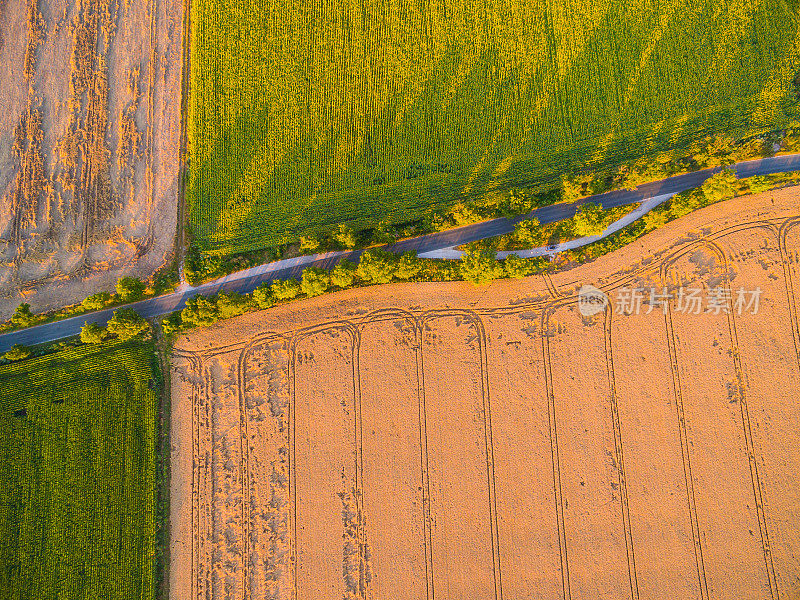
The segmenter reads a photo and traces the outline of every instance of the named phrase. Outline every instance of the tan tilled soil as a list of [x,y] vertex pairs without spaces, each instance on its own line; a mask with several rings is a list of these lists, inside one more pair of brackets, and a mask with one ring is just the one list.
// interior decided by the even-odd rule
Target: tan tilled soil
[[[609,256],[564,272],[475,288],[468,284],[405,284],[350,290],[248,315],[178,338],[173,357],[172,599],[357,599],[687,598],[786,599],[800,596],[800,362],[796,292],[800,287],[800,187],[728,201],[688,216]],[[591,317],[580,312],[576,294],[582,284],[593,284],[608,293],[610,305]],[[682,311],[679,287],[701,290],[701,315]],[[740,290],[761,290],[758,312],[735,305]],[[645,290],[640,311],[619,304],[633,287]],[[651,287],[659,291],[674,294],[665,307],[647,301]],[[724,300],[717,310],[709,300],[715,294]]]
[[114,282],[124,274],[147,278],[167,260],[173,245],[177,210],[182,30],[182,3],[177,0],[125,0],[7,0],[0,8],[0,320],[7,318],[20,301],[28,301],[36,312],[61,307],[100,290],[113,290]]

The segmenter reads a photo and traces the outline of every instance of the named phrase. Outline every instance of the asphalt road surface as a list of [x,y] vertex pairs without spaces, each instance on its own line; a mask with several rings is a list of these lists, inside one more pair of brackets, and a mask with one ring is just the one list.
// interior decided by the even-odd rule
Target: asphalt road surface
[[[614,191],[582,199],[574,203],[565,203],[542,207],[527,215],[512,219],[500,218],[445,231],[399,241],[387,249],[397,252],[412,250],[421,253],[455,246],[513,232],[515,222],[535,216],[541,223],[549,223],[571,217],[584,202],[593,202],[608,208],[634,203],[663,194],[684,191],[698,186],[722,168],[714,168],[678,175],[658,181],[644,184],[633,190]],[[344,258],[356,262],[362,251],[352,251],[300,257],[262,265],[238,272],[194,288],[183,288],[173,293],[148,299],[128,305],[145,318],[155,318],[183,308],[187,299],[197,294],[212,295],[222,290],[249,293],[261,284],[276,279],[299,278],[306,266],[316,266],[329,269]],[[15,344],[33,345],[77,335],[85,322],[105,324],[120,306],[0,335],[0,352],[4,352]],[[800,170],[800,154],[795,154],[761,159],[739,163],[731,167],[739,178]]]

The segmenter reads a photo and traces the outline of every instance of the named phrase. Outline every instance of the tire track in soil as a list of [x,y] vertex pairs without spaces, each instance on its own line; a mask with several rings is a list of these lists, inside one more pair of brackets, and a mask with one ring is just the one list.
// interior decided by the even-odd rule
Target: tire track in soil
[[551,458],[553,470],[554,493],[558,534],[562,584],[562,591],[564,600],[571,600],[571,590],[569,576],[569,568],[564,515],[564,507],[563,490],[560,463],[560,452],[558,446],[558,431],[555,407],[555,395],[553,383],[551,354],[550,349],[550,336],[543,334],[549,329],[550,317],[557,304],[553,302],[543,311],[541,319],[541,328],[542,358],[545,371],[545,380],[548,403],[548,414],[549,434],[551,446]]
[[206,548],[206,542],[208,538],[208,518],[207,511],[211,508],[206,500],[208,496],[208,462],[210,442],[207,435],[210,424],[208,393],[208,374],[204,362],[195,355],[189,358],[197,382],[193,386],[193,482],[192,525],[194,536],[192,547],[192,566],[194,574],[192,585],[194,598],[202,600],[208,597],[209,583],[208,567],[210,563]]
[[[358,473],[360,467],[357,448],[353,449],[352,463],[347,467],[348,460],[341,461],[340,480],[336,485],[328,481],[327,486],[332,494],[340,498],[342,506],[341,514],[336,517],[337,526],[332,525],[334,520],[329,514],[323,526],[327,526],[329,533],[344,526],[343,534],[330,536],[338,541],[344,538],[344,545],[342,570],[329,571],[323,566],[305,563],[303,554],[307,551],[310,558],[337,554],[326,550],[326,545],[334,542],[322,540],[320,549],[305,550],[298,534],[304,527],[300,525],[298,505],[304,501],[313,503],[319,486],[313,486],[315,491],[308,494],[308,501],[298,490],[297,463],[307,467],[310,462],[302,459],[298,452],[297,430],[298,426],[298,365],[317,363],[312,353],[307,353],[298,359],[298,345],[316,335],[324,334],[348,337],[348,356],[339,355],[350,363],[343,365],[351,377],[348,400],[341,399],[341,409],[352,430],[339,436],[356,443],[356,402],[357,386],[354,376],[357,333],[349,321],[338,321],[306,328],[293,335],[290,343],[290,453],[295,458],[290,469],[290,494],[293,541],[294,599],[299,600],[312,599],[332,593],[348,599],[364,597],[360,573],[357,578],[353,572],[363,570],[363,528]],[[324,573],[303,577],[301,570],[311,568],[313,572],[317,566]],[[339,463],[332,455],[332,460],[321,466],[320,471],[329,471],[331,465]],[[315,585],[318,591],[306,596],[303,585]],[[320,420],[321,402],[315,402],[315,419]],[[315,448],[322,452],[332,449],[332,444],[324,444]],[[314,522],[318,526],[326,518],[320,515]],[[357,553],[359,564],[354,568],[352,561]],[[318,389],[322,400],[325,396],[325,389]],[[352,401],[351,414],[347,415],[348,403]],[[313,447],[310,436],[306,441]],[[314,458],[314,454],[310,452],[307,458]],[[356,553],[352,549],[352,544],[356,544]],[[327,381],[336,381],[330,376]],[[332,422],[322,418],[321,422]],[[336,415],[328,415],[332,420]],[[316,482],[320,487],[324,482]]]
[[[733,356],[738,387],[738,397],[751,477],[751,481],[755,498],[765,564],[770,591],[771,599],[777,600],[777,587],[764,500],[764,485],[759,474],[758,461],[764,459],[757,455],[753,437],[748,398],[747,385],[741,358],[742,354],[738,336],[732,301],[728,299],[727,319],[730,337],[732,342]],[[717,242],[708,242],[723,262],[724,272],[731,273],[729,260],[727,255]],[[728,289],[731,289],[730,277],[727,277],[725,283]]]
[[190,519],[192,540],[190,545],[191,597],[197,600],[205,597],[205,591],[203,587],[204,576],[203,565],[200,557],[202,539],[200,521],[200,503],[201,492],[205,490],[205,486],[201,486],[201,442],[200,426],[201,400],[202,394],[201,387],[206,387],[203,379],[204,369],[201,358],[195,352],[187,352],[173,349],[173,356],[183,358],[188,364],[188,372],[191,388],[191,412],[192,416],[191,431],[192,442],[191,515]]
[[[469,549],[477,553],[476,543],[456,539],[457,545],[448,544],[449,536],[457,532],[447,530],[447,518],[459,515],[465,520],[473,511],[464,503],[458,511],[451,504],[458,504],[459,497],[453,495],[450,485],[445,489],[437,478],[453,477],[455,471],[460,469],[458,481],[461,485],[472,477],[472,484],[480,487],[477,471],[469,473],[470,466],[462,461],[468,448],[468,441],[460,446],[462,463],[447,454],[452,447],[442,439],[436,439],[431,450],[431,436],[438,437],[431,429],[431,424],[438,426],[448,421],[459,407],[451,404],[443,411],[444,406],[442,382],[443,371],[437,363],[437,354],[432,353],[429,360],[424,361],[428,370],[433,363],[434,385],[438,393],[428,393],[432,377],[425,376],[426,424],[432,484],[431,503],[433,576],[435,589],[443,590],[445,596],[472,595],[485,598],[492,596],[498,600],[502,600],[502,585],[498,545],[490,407],[486,374],[485,329],[479,316],[474,311],[455,309],[427,310],[418,320],[422,331],[422,351],[424,356],[426,344],[439,343],[431,324],[435,320],[453,318],[458,326],[467,322],[474,331],[466,344],[476,343],[478,383],[473,391],[480,395],[481,431],[479,437],[484,438],[478,444],[486,470],[480,479],[485,477],[488,514],[481,517],[473,514],[470,527],[461,522],[461,532],[466,528],[480,536],[478,523],[488,517],[488,529],[484,543],[489,545],[491,566],[488,573],[485,565],[466,556],[454,563],[450,556],[451,550],[462,551]],[[449,510],[440,514],[436,508],[440,504],[449,506]],[[430,421],[432,401],[437,406]],[[488,586],[481,592],[475,591],[478,585]],[[470,423],[468,415],[464,414],[464,423]],[[433,539],[440,535],[445,537],[438,542]],[[455,431],[465,431],[462,427]],[[471,380],[467,376],[463,381]]]
[[[676,342],[672,317],[672,304],[668,303],[665,312],[665,325],[667,333],[668,349],[673,380],[673,391],[675,398],[681,445],[685,482],[687,493],[687,500],[690,516],[694,546],[694,552],[701,600],[709,600],[708,585],[703,554],[703,547],[697,508],[696,495],[694,487],[694,476],[692,470],[690,447],[690,442],[687,431],[683,397],[683,391],[681,385]],[[662,266],[662,288],[666,288],[667,280],[666,261]]]
[[[364,530],[371,532],[368,556],[363,557],[371,575],[364,584],[365,598],[417,599],[431,596],[430,567],[428,560],[429,524],[426,519],[427,497],[427,474],[424,442],[421,437],[420,387],[418,367],[419,353],[419,331],[416,318],[410,312],[391,310],[377,312],[358,326],[358,396],[361,402],[361,486],[364,504]],[[391,384],[391,390],[403,389],[411,404],[401,410],[394,407],[394,402],[380,403],[381,389]],[[365,338],[369,342],[371,328],[391,326],[386,337],[379,337],[379,344],[365,344],[373,350],[365,355],[362,346]],[[419,467],[418,480],[403,481]],[[399,579],[404,574],[412,580]],[[384,564],[392,568],[386,572]]]
[[786,228],[766,225],[761,227],[726,235],[718,241],[727,247],[726,256],[739,275],[743,274],[751,289],[756,283],[761,291],[759,307],[755,313],[746,310],[740,311],[732,306],[729,314],[736,337],[741,376],[742,395],[746,397],[746,419],[743,424],[749,426],[753,453],[755,481],[761,494],[761,504],[764,521],[765,553],[773,598],[790,598],[794,594],[800,571],[793,550],[800,542],[795,524],[773,517],[790,513],[797,507],[800,497],[792,484],[788,483],[800,467],[795,450],[800,443],[797,427],[800,417],[796,402],[800,377],[800,365],[793,360],[786,362],[781,357],[796,354],[796,333],[793,322],[791,284],[786,277],[788,264],[784,250]]
[[[749,486],[752,493],[761,541],[760,545],[765,567],[762,584],[774,600],[774,578],[765,523],[760,482],[756,465],[739,359],[739,352],[731,315],[727,314],[717,325],[719,332],[727,335],[730,346],[727,354],[731,359],[729,373],[735,380],[726,382],[725,390],[716,389],[717,400],[726,389],[731,404],[738,403],[740,410],[739,432],[732,430],[727,432],[732,442],[727,448],[736,448],[735,438],[740,434],[744,437],[744,453],[747,457]],[[721,283],[730,287],[730,267],[723,251],[709,236],[705,236],[671,256],[663,262],[666,286],[687,285],[694,288],[699,283],[708,288]],[[690,452],[699,456],[701,452],[707,453],[708,466],[712,471],[727,467],[734,468],[733,464],[725,465],[722,455],[714,453],[725,432],[716,429],[712,440],[702,424],[702,411],[713,405],[713,398],[701,397],[703,389],[696,389],[697,399],[690,404],[687,429]],[[743,537],[738,543],[732,540],[721,541],[717,544],[710,543],[703,549],[704,583],[712,596],[720,593],[720,588],[737,584],[723,573],[741,572],[741,560],[720,568],[719,563],[734,559],[728,550],[735,548],[747,553]],[[673,316],[670,312],[676,355],[677,379],[681,390],[691,389],[696,379],[689,374],[699,369],[702,359],[713,357],[713,352],[695,353],[691,362],[681,359],[681,344],[691,345],[694,336],[714,333],[714,324],[705,323],[706,327],[699,331],[692,327],[682,326],[682,336],[677,335]],[[705,540],[724,531],[722,527],[702,526],[702,517],[711,521],[721,509],[723,499],[741,498],[740,494],[730,493],[713,504],[716,510],[698,511],[699,536]],[[681,278],[679,269],[675,265],[684,258],[697,266],[692,269],[699,274]],[[735,485],[734,473],[726,472],[727,477],[717,478],[717,485]],[[717,490],[708,487],[701,496],[701,502],[711,502]],[[714,369],[712,365],[706,365],[702,372],[725,373],[725,368]],[[750,583],[756,585],[757,576],[753,573],[749,576],[741,575]],[[740,514],[737,521],[745,528],[746,515]],[[717,427],[724,427],[725,419],[715,419]],[[702,254],[703,250],[711,251],[711,260]],[[743,225],[728,230],[739,230],[747,228]],[[696,472],[695,477],[700,481],[703,475]],[[709,568],[714,572],[709,583]],[[708,274],[707,280],[696,280]],[[715,336],[713,346],[720,344]],[[714,276],[716,264],[721,265]],[[726,594],[739,593],[729,589]],[[723,347],[716,352],[721,355]],[[702,440],[704,433],[708,439]]]
[[[284,516],[288,524],[288,514],[284,515],[282,511],[289,498],[283,498],[279,489],[284,472],[281,465],[287,464],[286,477],[290,460],[287,418],[288,400],[288,351],[285,368],[276,363],[274,345],[286,346],[286,338],[277,333],[254,342],[248,343],[240,352],[237,364],[240,418],[242,430],[243,484],[242,518],[243,524],[243,579],[244,599],[249,600],[254,595],[258,598],[280,599],[282,588],[277,579],[278,572],[286,565],[283,559],[284,545],[292,542],[280,538],[289,536],[282,526]],[[279,385],[277,390],[273,384],[275,373],[283,373],[286,378],[286,389]],[[266,468],[263,454],[266,449],[270,463],[271,469]],[[266,400],[256,393],[266,384]],[[253,477],[252,462],[259,476]],[[286,395],[284,403],[279,397],[283,391]],[[251,452],[251,446],[255,444],[259,446]],[[265,383],[258,379],[266,375]],[[253,572],[261,576],[254,580]],[[264,506],[265,498],[269,503]],[[251,431],[251,420],[254,424]]]
[[206,360],[208,400],[211,423],[209,427],[211,443],[210,468],[211,494],[210,501],[211,591],[212,597],[223,597],[230,600],[239,600],[245,598],[248,522],[242,517],[249,514],[245,501],[245,478],[247,463],[243,450],[246,440],[242,426],[238,366],[241,354],[228,352]]
[[[619,483],[624,477],[616,452],[603,447],[605,443],[616,441],[609,384],[605,325],[593,320],[576,319],[577,298],[573,296],[551,302],[543,312],[541,334],[550,412],[555,491],[562,559],[563,590],[565,599],[601,594],[601,589],[635,589],[630,569],[632,565],[632,550],[628,549],[630,530],[624,512],[625,504],[621,494],[617,495]],[[602,373],[594,388],[574,386],[572,372]],[[602,519],[585,505],[589,496],[609,499],[598,503],[614,513],[604,515]],[[568,431],[567,444],[583,441],[570,453],[558,441],[560,421]],[[583,328],[580,337],[583,344],[566,346],[567,336],[575,335],[573,327]],[[600,524],[607,521],[621,523],[624,541],[618,540],[615,531]],[[600,411],[595,400],[580,401],[588,395],[594,398],[604,398],[609,407]],[[596,411],[594,421],[589,413],[580,413],[581,407]],[[563,468],[565,459],[573,462],[565,473]],[[599,426],[599,431],[592,431],[589,421]],[[570,399],[566,401],[557,401],[556,396]],[[601,572],[606,579],[597,580]],[[585,543],[591,537],[593,544]]]
[[625,537],[626,554],[632,600],[639,600],[639,591],[636,570],[627,486],[625,474],[622,439],[614,371],[611,331],[612,310],[607,306],[604,315],[604,328],[605,350],[610,402],[616,461],[618,466],[618,477],[620,496],[622,507],[623,526]]
[[[753,437],[746,383],[741,360],[741,352],[733,307],[729,299],[727,318],[730,336],[733,348],[733,356],[738,386],[738,396],[751,476],[751,481],[755,498],[765,564],[772,599],[777,600],[777,586],[764,503],[763,483],[759,475],[758,460],[762,457],[757,457]],[[724,272],[730,273],[730,265],[727,256],[720,246],[713,242],[709,242],[721,258],[724,266]],[[726,277],[725,283],[730,290],[730,278]]]
[[[630,537],[628,541],[636,559],[632,571],[632,579],[640,597],[652,600],[665,600],[675,598],[704,598],[697,570],[697,550],[691,509],[687,501],[687,481],[683,447],[674,389],[674,379],[667,335],[664,325],[665,312],[655,306],[648,315],[645,310],[632,314],[617,311],[610,317],[608,343],[611,353],[612,391],[621,428],[625,433],[622,443],[624,447],[624,496],[626,500]],[[674,582],[668,587],[663,585],[664,580]],[[660,279],[660,274],[656,272],[648,275]],[[657,452],[658,464],[654,463],[653,457]]]
[[798,315],[797,294],[800,289],[800,239],[796,240],[796,244],[789,245],[788,239],[791,234],[800,238],[800,219],[788,219],[779,226],[779,244],[787,289],[787,304],[789,309],[795,349],[799,368],[800,366],[800,319]]
[[496,480],[496,511],[498,522],[499,559],[502,567],[503,596],[507,598],[525,598],[535,589],[541,598],[557,598],[563,596],[559,535],[552,476],[552,461],[547,397],[539,331],[540,312],[529,309],[517,315],[493,315],[487,326],[487,378],[490,382],[493,454]]

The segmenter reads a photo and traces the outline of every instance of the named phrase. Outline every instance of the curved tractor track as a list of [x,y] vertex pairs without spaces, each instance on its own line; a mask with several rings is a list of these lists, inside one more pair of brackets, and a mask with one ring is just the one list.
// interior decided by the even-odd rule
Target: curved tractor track
[[[415,251],[420,254],[444,250],[470,242],[502,235],[513,232],[515,223],[534,216],[542,223],[549,223],[571,217],[584,202],[594,202],[608,208],[640,202],[652,198],[676,193],[697,187],[722,167],[678,175],[642,185],[633,190],[614,191],[582,199],[574,203],[558,204],[540,208],[528,215],[512,219],[501,218],[441,232],[403,240],[389,247],[394,252]],[[195,287],[184,286],[176,292],[129,305],[145,318],[154,318],[183,308],[187,299],[198,294],[210,295],[222,291],[249,293],[261,284],[276,279],[299,278],[304,268],[311,266],[330,268],[343,259],[357,261],[361,251],[349,251],[303,256],[260,265]],[[0,352],[4,352],[14,344],[32,345],[77,335],[85,322],[104,324],[111,318],[115,309],[107,309],[35,327],[0,335]],[[732,167],[739,178],[800,170],[800,153],[737,163]]]

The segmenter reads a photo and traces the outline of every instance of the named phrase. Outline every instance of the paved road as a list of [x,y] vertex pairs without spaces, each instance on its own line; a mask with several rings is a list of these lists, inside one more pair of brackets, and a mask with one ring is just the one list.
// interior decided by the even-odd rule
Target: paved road
[[[605,209],[638,202],[660,195],[679,192],[699,186],[709,177],[722,169],[714,168],[674,176],[660,181],[644,184],[633,190],[614,191],[582,199],[578,202],[559,204],[540,208],[528,215],[513,219],[499,218],[459,228],[400,241],[388,248],[396,252],[411,250],[422,253],[451,247],[512,232],[516,222],[535,216],[541,223],[549,223],[571,217],[582,203],[589,201],[601,204]],[[170,294],[145,300],[128,305],[146,318],[158,317],[183,308],[187,299],[200,293],[210,295],[222,290],[248,293],[263,283],[274,279],[299,278],[303,269],[308,266],[330,268],[344,258],[356,262],[361,251],[353,251],[301,257],[274,262],[238,272],[194,288],[184,288]],[[32,345],[77,335],[85,322],[104,324],[111,318],[117,307],[0,335],[0,352],[4,352],[15,344]],[[800,154],[795,154],[743,162],[732,167],[739,178],[800,170]]]

